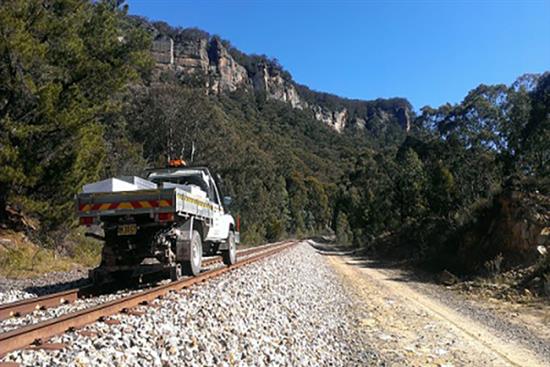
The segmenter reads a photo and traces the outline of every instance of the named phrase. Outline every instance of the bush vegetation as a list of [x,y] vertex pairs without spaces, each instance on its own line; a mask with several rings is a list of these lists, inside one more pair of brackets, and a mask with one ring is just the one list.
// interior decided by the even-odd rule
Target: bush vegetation
[[[183,80],[166,71],[155,77],[149,51],[153,35],[140,19],[128,17],[121,1],[55,0],[50,1],[28,0],[0,4],[0,222],[9,225],[8,207],[38,219],[41,238],[64,238],[73,245],[64,251],[81,256],[84,263],[92,264],[98,255],[95,244],[74,240],[73,197],[86,182],[122,174],[141,174],[144,168],[163,164],[167,157],[195,151],[193,164],[206,165],[223,178],[223,192],[234,197],[233,213],[242,217],[243,241],[252,244],[276,240],[285,236],[311,234],[333,230],[341,241],[357,247],[373,245],[378,238],[391,238],[404,245],[419,259],[451,259],[457,248],[456,234],[476,218],[476,209],[503,190],[537,190],[544,195],[549,195],[550,121],[550,75],[526,75],[512,85],[478,86],[459,104],[423,108],[418,116],[413,116],[412,130],[407,133],[399,121],[383,119],[379,108],[398,113],[412,108],[406,99],[366,101],[348,100],[296,86],[304,100],[334,110],[348,109],[351,118],[367,116],[367,129],[361,132],[351,130],[339,135],[315,119],[311,111],[294,109],[288,104],[267,99],[260,93],[244,90],[217,96],[208,95],[200,81]],[[253,75],[262,63],[277,71],[288,81],[292,78],[273,58],[245,55],[223,40],[233,56]],[[176,37],[209,38],[210,34],[196,29],[180,30],[157,21],[156,30]]]

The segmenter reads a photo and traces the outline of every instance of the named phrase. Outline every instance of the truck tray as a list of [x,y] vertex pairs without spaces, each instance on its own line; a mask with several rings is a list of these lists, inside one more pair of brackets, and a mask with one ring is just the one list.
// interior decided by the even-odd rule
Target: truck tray
[[145,214],[154,215],[160,213],[172,213],[180,215],[192,215],[207,218],[212,218],[213,205],[206,199],[192,195],[184,190],[177,188],[164,188],[160,189],[131,191],[96,193],[84,193],[78,194],[76,199],[77,207],[77,217],[117,216]]

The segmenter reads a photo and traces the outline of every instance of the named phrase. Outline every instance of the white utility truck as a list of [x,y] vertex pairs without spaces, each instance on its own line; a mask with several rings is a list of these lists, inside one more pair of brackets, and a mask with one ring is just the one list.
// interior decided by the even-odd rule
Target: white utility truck
[[99,267],[91,271],[90,276],[95,283],[101,283],[113,279],[123,279],[138,276],[147,272],[169,271],[172,279],[177,279],[184,275],[196,275],[200,272],[203,254],[213,255],[220,251],[225,264],[230,265],[236,263],[236,246],[239,241],[239,233],[234,219],[225,209],[232,199],[226,196],[222,203],[217,184],[207,168],[201,167],[185,167],[183,160],[172,160],[169,167],[149,171],[146,179],[133,176],[125,176],[113,178],[85,185],[82,192],[76,196],[77,214],[82,225],[90,226],[101,225],[104,233],[104,244],[101,263]]

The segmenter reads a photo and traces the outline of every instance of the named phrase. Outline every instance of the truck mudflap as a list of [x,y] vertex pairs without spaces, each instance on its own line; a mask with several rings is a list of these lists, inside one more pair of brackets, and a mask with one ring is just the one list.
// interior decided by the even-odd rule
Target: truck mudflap
[[191,251],[190,246],[195,222],[193,217],[191,217],[179,228],[180,234],[177,239],[176,244],[176,257],[177,261],[186,261],[191,259]]

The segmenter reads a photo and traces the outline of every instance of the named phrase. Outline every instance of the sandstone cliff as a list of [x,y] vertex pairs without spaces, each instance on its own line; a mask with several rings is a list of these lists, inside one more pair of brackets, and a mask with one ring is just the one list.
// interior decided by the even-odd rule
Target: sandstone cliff
[[287,103],[294,108],[310,111],[315,118],[340,133],[348,129],[359,131],[369,130],[372,124],[395,125],[407,132],[411,127],[412,109],[408,101],[399,98],[387,100],[365,101],[344,99],[333,95],[315,92],[294,82],[289,74],[277,62],[264,56],[246,55],[235,49],[218,37],[196,29],[173,30],[163,24],[160,30],[154,24],[149,26],[155,36],[152,46],[152,55],[157,65],[157,70],[164,72],[171,72],[178,78],[204,88],[207,94],[229,93],[241,89],[254,93],[260,93],[270,100],[275,100]]

